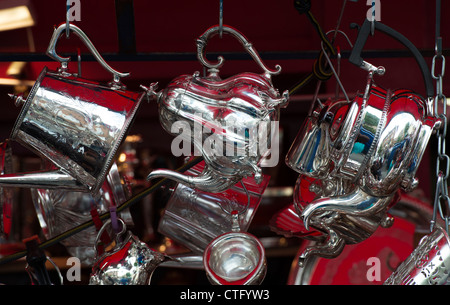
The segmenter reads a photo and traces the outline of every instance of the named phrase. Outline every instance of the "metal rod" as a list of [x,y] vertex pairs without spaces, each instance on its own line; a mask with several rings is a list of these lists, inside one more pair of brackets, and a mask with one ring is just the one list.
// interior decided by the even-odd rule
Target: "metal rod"
[[219,35],[221,39],[223,35],[223,0],[220,0],[219,3]]
[[[182,53],[182,52],[157,52],[153,53],[120,54],[114,53],[102,53],[102,57],[108,62],[115,61],[130,62],[134,61],[138,62],[145,61],[197,61],[197,53],[193,52]],[[273,51],[259,52],[262,59],[267,60],[315,60],[317,57],[317,50],[307,50],[303,51]],[[51,62],[52,60],[45,53],[0,53],[0,62],[24,61],[25,62]],[[362,52],[364,58],[407,58],[412,57],[408,50],[367,50]],[[250,55],[246,52],[222,52],[220,53],[210,52],[206,57],[213,59],[217,58],[218,55],[222,55],[225,59],[234,60],[251,60]],[[436,54],[434,49],[426,49],[419,52],[425,57],[432,57]],[[93,61],[97,60],[90,53],[81,54],[85,62]],[[72,61],[77,61],[79,55],[75,53],[67,53]],[[350,57],[350,51],[341,51],[342,59]],[[444,56],[450,56],[450,49],[447,49],[442,51]]]

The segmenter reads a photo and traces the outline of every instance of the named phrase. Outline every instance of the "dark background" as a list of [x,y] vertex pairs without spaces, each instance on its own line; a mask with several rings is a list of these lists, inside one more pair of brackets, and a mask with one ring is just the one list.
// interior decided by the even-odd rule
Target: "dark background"
[[[114,69],[123,72],[130,72],[131,76],[122,80],[130,90],[140,90],[138,86],[158,82],[161,89],[175,76],[202,71],[202,65],[197,61],[195,40],[208,28],[219,23],[219,1],[203,0],[182,1],[106,0],[91,1],[81,0],[81,21],[73,22],[88,35],[97,49]],[[320,38],[309,20],[294,8],[293,1],[247,0],[225,0],[223,14],[224,24],[232,26],[244,34],[259,52],[268,68],[280,64],[283,69],[281,74],[273,77],[274,86],[281,91],[288,90],[312,71],[312,66],[320,48]],[[31,28],[0,32],[0,78],[12,78],[5,73],[12,61],[28,62],[18,79],[34,82],[45,65],[54,70],[59,65],[48,58],[45,53],[54,28],[65,21],[66,0],[32,0],[37,23]],[[435,45],[435,1],[381,0],[381,22],[403,34],[421,51],[430,67]],[[408,88],[425,95],[423,80],[417,64],[400,43],[385,35],[377,32],[367,40],[364,59],[375,65],[386,67],[386,75],[376,77],[377,84],[386,88]],[[142,104],[130,133],[142,136],[135,149],[147,151],[165,166],[174,167],[182,161],[172,157],[170,151],[171,137],[159,125],[156,102]],[[316,85],[315,79],[292,96],[289,106],[281,111],[281,126],[283,133],[280,155],[283,159],[307,114]],[[206,48],[207,53],[224,54],[226,59],[220,74],[223,78],[242,72],[260,72],[259,68],[247,55],[237,40],[226,35],[212,38]],[[87,49],[74,34],[68,40],[62,35],[57,49],[60,54],[75,56],[78,50],[81,54],[83,77],[108,82],[112,78],[90,55]],[[342,35],[334,43],[342,50],[341,80],[350,98],[365,88],[366,72],[348,62],[347,58],[351,49]],[[0,139],[8,139],[19,110],[6,94],[26,92],[31,87],[0,85]],[[311,11],[325,32],[335,29],[344,1],[332,0],[312,0]],[[420,187],[429,201],[433,198],[435,167],[436,141],[432,139],[419,169]],[[365,0],[355,2],[347,1],[339,29],[347,34],[351,42],[355,42],[357,30],[349,28],[351,23],[362,24],[369,8]],[[32,234],[40,234],[28,197],[23,195],[20,223],[16,224],[16,239],[20,240]],[[285,204],[290,202],[290,198],[267,200],[258,212],[253,229],[262,231],[270,235],[266,227],[271,215]],[[265,170],[272,176],[270,187],[293,187],[297,175],[280,160],[278,167]],[[284,283],[293,255],[290,251],[277,255],[274,264],[281,264],[268,279],[276,283]],[[444,55],[448,55],[450,44],[450,27],[444,22],[450,13],[449,1],[442,1],[442,34]],[[36,163],[35,156],[20,146],[14,146],[13,150],[21,169]],[[336,80],[332,78],[321,85],[320,94],[322,98],[335,96]],[[444,76],[444,94],[449,91],[450,81]],[[68,66],[76,71],[76,61]],[[161,283],[171,282],[161,275]]]

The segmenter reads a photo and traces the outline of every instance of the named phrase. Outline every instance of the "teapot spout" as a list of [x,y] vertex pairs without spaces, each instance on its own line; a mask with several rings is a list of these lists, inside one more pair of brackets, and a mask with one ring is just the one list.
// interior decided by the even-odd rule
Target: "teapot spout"
[[357,188],[354,193],[345,196],[327,197],[316,200],[312,202],[307,206],[305,208],[302,213],[302,217],[306,228],[309,229],[309,223],[313,214],[325,211],[334,211],[344,214],[362,217],[375,214],[385,209],[394,198],[395,194],[390,196],[376,197],[368,194],[359,188]]
[[0,187],[15,187],[34,188],[53,189],[58,188],[65,189],[82,191],[86,191],[86,188],[82,185],[73,177],[61,170],[55,170],[53,171],[40,171],[34,172],[16,173],[0,175]]
[[203,191],[213,193],[217,193],[222,192],[226,190],[238,182],[243,177],[236,176],[228,177],[217,173],[213,170],[208,167],[205,167],[202,173],[198,176],[191,176],[179,173],[175,171],[164,169],[158,169],[153,171],[147,176],[147,180],[158,178],[167,178],[175,181],[179,183],[187,186],[193,188]]

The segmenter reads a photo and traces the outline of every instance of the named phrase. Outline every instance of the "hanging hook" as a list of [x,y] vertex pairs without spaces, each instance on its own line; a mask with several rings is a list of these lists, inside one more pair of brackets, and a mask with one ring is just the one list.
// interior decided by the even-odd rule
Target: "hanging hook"
[[223,0],[219,0],[219,37],[222,38],[223,32]]
[[82,78],[80,77],[82,77],[81,64],[81,53],[80,48],[77,48],[77,52],[78,68],[78,77]]
[[[344,95],[347,102],[349,102],[349,98],[345,90],[343,85],[340,80],[339,73],[335,70],[331,61],[327,53],[326,52],[325,47],[322,40],[322,43],[321,41],[322,52],[325,57],[330,68],[336,79],[337,83]],[[342,34],[352,49],[353,45],[346,34],[339,30],[335,30],[337,31],[330,31],[325,34],[328,35],[332,32],[334,32],[336,38],[337,33]],[[338,90],[335,91],[338,92]]]
[[71,0],[66,0],[66,38],[69,38],[70,34],[69,17],[69,9],[70,11]]
[[[240,41],[246,50],[255,61],[264,71],[266,76],[270,79],[270,75],[278,75],[281,71],[281,65],[276,65],[274,70],[269,69],[265,66],[256,50],[253,46],[244,35],[237,30],[229,26],[224,26],[222,29],[224,33],[230,34]],[[218,34],[220,30],[220,26],[216,25],[207,29],[197,40],[197,55],[198,59],[204,67],[211,69],[218,69],[223,65],[224,59],[221,55],[220,57],[219,55],[217,63],[213,64],[206,60],[204,52],[204,49],[207,44],[208,40],[212,37]]]

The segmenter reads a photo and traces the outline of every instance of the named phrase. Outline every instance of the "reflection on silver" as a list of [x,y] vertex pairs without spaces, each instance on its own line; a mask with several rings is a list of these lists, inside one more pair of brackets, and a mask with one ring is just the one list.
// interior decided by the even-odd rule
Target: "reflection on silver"
[[172,260],[167,260],[161,263],[159,267],[183,268],[188,269],[197,269],[204,270],[203,257],[202,255],[185,254],[181,254],[179,255],[171,255]]
[[[104,87],[98,84],[48,71],[45,67],[28,97],[16,122],[10,137],[43,157],[50,160],[67,174],[75,178],[83,188],[95,193],[99,190],[115,157],[117,150],[126,134],[143,96],[135,93]],[[62,182],[61,187],[65,186]]]
[[[93,267],[89,282],[89,285],[149,285],[154,271],[162,262],[171,258],[163,254],[151,249],[130,232],[126,228],[125,224],[119,219],[122,223],[122,230],[116,234],[116,243],[113,249],[99,255],[97,249],[97,241],[95,244],[95,250],[97,254],[96,261]],[[96,238],[99,239],[105,228],[111,225],[111,220],[107,220]]]
[[[269,154],[272,147],[273,135],[277,133],[278,125],[270,123],[279,121],[279,108],[288,105],[288,95],[286,91],[282,96],[273,86],[269,75],[279,72],[271,72],[259,61],[265,71],[262,75],[251,73],[241,73],[224,80],[220,78],[217,68],[210,68],[208,76],[200,77],[198,72],[192,75],[183,75],[176,78],[161,92],[154,92],[155,86],[146,89],[148,96],[157,97],[160,122],[164,129],[173,136],[180,136],[186,141],[194,146],[194,151],[202,155],[207,165],[203,173],[197,177],[190,177],[164,169],[154,171],[149,174],[148,179],[166,177],[194,188],[208,192],[221,192],[240,181],[244,177],[254,175],[258,182],[261,178],[260,161]],[[207,67],[212,66],[203,59],[203,47],[207,39],[219,29],[213,28],[207,31],[199,41],[198,56]],[[242,42],[248,43],[242,34],[233,29],[225,27],[223,32],[231,34],[236,37]],[[180,128],[184,129],[183,134],[179,135]],[[256,54],[253,48],[250,48],[252,54]]]
[[264,248],[258,239],[249,233],[235,232],[227,233],[218,237],[206,248],[204,258],[204,264],[208,279],[212,284],[221,285],[256,285],[261,284],[265,277],[267,268]]
[[206,248],[203,255],[203,262],[207,277],[210,282],[215,285],[256,285],[261,284],[266,275],[267,269],[265,250],[262,244],[256,237],[249,233],[245,232],[240,232],[238,214],[235,213],[231,215],[232,231],[221,235],[215,238]]
[[[0,188],[0,243],[5,239],[7,240],[10,236],[12,224],[12,220],[13,196],[14,196],[12,188]],[[5,140],[4,142],[0,143],[0,174],[3,175],[11,173],[13,171],[12,156],[11,148],[9,144],[9,140]]]
[[398,266],[394,273],[385,281],[385,285],[445,285],[450,273],[450,240],[448,235],[439,225],[434,231],[422,238],[418,246],[404,262]]
[[[368,259],[375,256],[381,260],[381,264],[386,267],[382,273],[380,280],[384,281],[392,272],[396,267],[396,263],[390,261],[389,257],[403,257],[404,251],[399,250],[398,245],[394,244],[396,239],[407,244],[410,248],[414,248],[414,234],[423,234],[423,230],[428,230],[429,226],[429,221],[432,215],[433,211],[431,204],[418,198],[423,198],[423,193],[420,191],[413,195],[403,193],[398,203],[389,210],[389,213],[398,219],[411,225],[411,230],[404,231],[404,223],[391,230],[385,232],[394,239],[394,243],[384,240],[380,243],[378,239],[369,239],[360,248],[357,246],[350,251],[359,251],[357,250],[367,251],[363,254],[358,252],[357,257],[347,256],[336,258],[337,262],[333,263],[327,263],[318,256],[310,256],[306,262],[300,267],[298,263],[299,257],[306,247],[311,247],[317,243],[317,239],[305,242],[298,251],[298,255],[294,260],[290,270],[287,282],[288,285],[337,284],[375,284],[367,278],[366,269],[362,268],[363,272],[355,272],[354,266],[365,265]],[[330,273],[325,270],[324,264],[329,264],[328,266],[339,263],[341,267],[346,266],[349,268],[343,268]],[[412,230],[413,226],[416,230]],[[380,236],[384,236],[382,232]]]
[[[259,206],[262,196],[269,182],[269,177],[263,174],[263,180],[258,186],[252,178],[246,178],[242,180],[249,193],[250,199],[247,207],[248,200],[246,192],[239,183],[231,187],[227,191],[220,193],[210,193],[190,188],[182,184],[177,185],[166,206],[158,227],[159,232],[189,249],[197,254],[202,254],[209,243],[216,237],[224,233],[229,232],[232,228],[229,219],[229,215],[233,210],[242,211],[239,221],[239,225],[242,231],[247,230]],[[202,171],[201,164],[187,172],[188,175],[197,175]]]
[[306,229],[313,228],[325,234],[315,239],[320,243],[304,251],[300,258],[300,264],[311,255],[334,257],[340,254],[344,245],[360,242],[369,237],[378,226],[389,227],[393,220],[385,214],[388,208],[396,203],[396,194],[398,190],[412,191],[418,184],[415,175],[431,135],[441,124],[440,120],[427,111],[427,102],[410,90],[400,90],[390,91],[377,86],[372,81],[372,75],[369,75],[366,90],[362,96],[358,96],[350,103],[341,100],[315,104],[286,157],[286,164],[300,174],[297,184],[302,184],[309,177],[315,181],[308,187],[296,188],[294,203]]
[[[38,220],[43,233],[48,240],[69,230],[76,226],[86,222],[92,220],[91,210],[94,209],[100,214],[108,212],[110,207],[122,204],[127,199],[123,184],[116,180],[120,179],[116,164],[113,164],[105,182],[95,198],[89,193],[84,192],[68,191],[64,189],[38,189],[32,188],[31,193]],[[79,258],[82,263],[86,265],[93,265],[95,254],[93,246],[97,235],[95,228],[91,227],[75,235],[62,240],[61,244],[66,247],[67,251],[72,255]],[[127,210],[120,213],[120,217],[129,225],[133,224],[130,212]]]
[[0,176],[0,186],[5,188],[10,187],[37,188],[35,187],[50,189],[58,189],[62,188],[66,190],[82,191],[86,188],[73,177],[68,174],[63,170],[55,169],[56,170],[48,171],[31,172],[21,173],[13,173],[5,174]]
[[[93,195],[99,191],[116,155],[118,149],[128,131],[144,94],[128,91],[115,81],[110,85],[103,85],[99,83],[81,78],[67,70],[67,58],[62,58],[56,55],[54,48],[65,27],[62,25],[54,32],[48,54],[61,62],[62,66],[58,71],[50,71],[45,67],[30,92],[17,119],[11,134],[11,139],[15,140],[44,158],[54,163],[58,167],[55,173],[36,173],[27,177],[21,174],[17,174],[17,186],[48,188],[65,188],[73,190],[90,191]],[[114,74],[114,78],[128,75],[116,72],[105,63],[85,34],[75,26],[70,25],[70,29],[74,31],[89,48],[101,65]],[[14,176],[2,178],[3,185],[14,185]],[[17,97],[16,101],[24,101]]]

